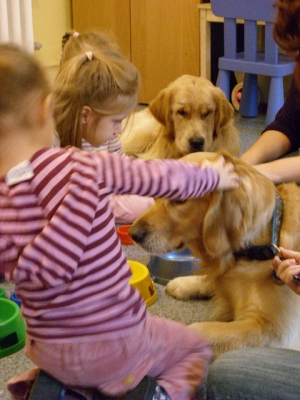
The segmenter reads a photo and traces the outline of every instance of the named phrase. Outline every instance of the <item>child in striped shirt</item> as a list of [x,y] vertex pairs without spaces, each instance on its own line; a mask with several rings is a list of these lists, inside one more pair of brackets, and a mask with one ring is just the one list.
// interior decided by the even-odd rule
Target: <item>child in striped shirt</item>
[[[123,194],[128,193],[176,199],[201,196],[215,189],[232,189],[238,186],[238,178],[231,164],[220,161],[204,167],[175,160],[159,160],[143,161],[110,153],[94,152],[88,153],[75,147],[53,148],[52,95],[43,70],[32,56],[12,45],[0,45],[0,271],[13,271],[16,295],[22,300],[22,311],[27,327],[26,355],[40,368],[66,385],[94,388],[110,396],[125,394],[123,398],[190,400],[204,377],[210,356],[208,344],[201,336],[182,324],[149,315],[140,294],[129,283],[131,273],[115,229],[114,219],[109,204],[109,193]],[[105,133],[107,140],[115,135],[115,127],[135,101],[139,78],[134,66],[113,53],[105,56],[88,53],[71,60],[70,66],[81,76],[87,73],[94,90],[100,77],[96,72],[100,65],[109,72],[106,80],[101,80],[102,89],[91,99],[85,97],[86,87],[82,87],[83,112],[74,116],[74,123],[81,118],[94,129],[89,130],[89,141],[97,146]],[[104,115],[99,106],[99,97],[102,104],[109,104],[113,114]],[[120,112],[120,104],[124,104],[124,111]],[[103,102],[104,93],[108,98]]]

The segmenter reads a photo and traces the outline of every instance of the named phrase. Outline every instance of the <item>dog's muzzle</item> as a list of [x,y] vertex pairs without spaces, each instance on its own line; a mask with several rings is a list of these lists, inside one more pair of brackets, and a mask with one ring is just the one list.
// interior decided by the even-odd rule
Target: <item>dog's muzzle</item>
[[198,152],[203,151],[204,146],[205,142],[206,141],[202,138],[197,137],[189,139],[189,146],[190,152]]
[[147,234],[146,230],[137,228],[136,229],[133,225],[129,230],[128,232],[130,237],[131,237],[134,242],[138,244],[142,244],[144,241],[147,235]]

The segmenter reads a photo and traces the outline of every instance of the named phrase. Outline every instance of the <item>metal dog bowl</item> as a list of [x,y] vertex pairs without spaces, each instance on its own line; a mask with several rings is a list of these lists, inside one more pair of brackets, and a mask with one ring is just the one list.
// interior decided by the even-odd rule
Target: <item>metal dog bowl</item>
[[173,251],[161,256],[155,255],[150,255],[150,260],[148,266],[153,281],[160,284],[165,285],[171,280],[177,277],[194,275],[197,270],[199,270],[199,266],[200,260],[191,253],[189,249],[185,249],[184,251],[177,252]]

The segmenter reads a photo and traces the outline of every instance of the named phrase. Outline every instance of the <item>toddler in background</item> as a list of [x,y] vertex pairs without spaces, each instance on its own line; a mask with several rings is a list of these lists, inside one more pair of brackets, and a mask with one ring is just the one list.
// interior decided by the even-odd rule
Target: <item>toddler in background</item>
[[[96,52],[111,51],[120,54],[118,46],[114,40],[104,32],[92,31],[85,32],[81,34],[76,31],[72,30],[65,33],[62,39],[62,50],[60,66],[61,66],[72,57],[82,54],[88,51]],[[118,135],[114,138],[107,141],[97,148],[94,148],[82,138],[81,148],[87,151],[95,150],[100,151],[116,152],[120,154],[124,154]],[[67,143],[62,145],[63,148],[67,145],[75,145],[77,148],[81,143]]]
[[80,54],[86,51],[112,51],[117,53],[121,53],[119,47],[112,36],[110,36],[106,33],[98,31],[91,31],[85,32],[81,34],[75,30],[71,30],[66,32],[62,38],[62,44],[61,65],[76,55]]
[[[139,399],[157,399],[190,400],[204,377],[211,353],[205,340],[189,328],[179,323],[148,315],[145,304],[140,295],[129,283],[131,273],[115,229],[114,219],[109,204],[109,193],[121,194],[130,193],[181,200],[203,195],[215,189],[232,189],[237,187],[238,179],[232,164],[221,161],[204,166],[173,160],[157,160],[145,161],[104,152],[86,152],[74,147],[52,148],[54,128],[51,103],[51,92],[43,70],[32,56],[12,45],[0,45],[0,265],[3,270],[13,270],[16,294],[22,300],[22,313],[26,321],[27,333],[25,353],[37,366],[66,385],[93,388],[112,396],[127,392],[125,399],[134,399],[138,389]],[[139,79],[136,68],[115,53],[99,54],[88,53],[73,58],[63,65],[57,81],[58,86],[69,79],[68,75],[77,74],[81,90],[71,90],[61,101],[66,100],[65,107],[61,107],[62,118],[70,103],[77,105],[73,118],[92,145],[97,146],[103,138],[110,139],[115,135],[115,125],[135,102]],[[95,97],[84,97],[90,88],[93,92],[99,87]],[[64,120],[56,114],[59,128]],[[128,77],[123,85],[123,73]],[[86,125],[94,128],[86,132]]]
[[[62,68],[59,72],[55,84],[55,113],[57,124],[56,128],[59,135],[60,147],[72,145],[87,151],[104,151],[124,154],[119,139],[122,129],[122,120],[135,108],[137,103],[136,92],[139,81],[139,77],[126,76],[126,66],[128,62],[119,54],[117,44],[104,33],[91,31],[81,34],[72,30],[63,36],[62,43],[61,68],[73,57],[96,54],[113,53],[115,58],[110,57],[111,63],[117,62],[118,65],[110,65],[109,68],[113,68],[117,83],[120,87],[120,91],[125,89],[125,83],[127,92],[122,94],[128,95],[128,101],[119,102],[118,107],[109,103],[105,103],[107,95],[101,92],[101,80],[105,81],[108,78],[104,60],[103,65],[97,73],[97,79],[93,78],[89,72],[87,77],[78,77],[73,71],[71,75]],[[154,202],[153,198],[134,195],[120,195],[111,194],[110,203],[117,223],[131,223],[148,209]],[[90,141],[90,131],[94,128],[86,123],[89,118],[84,102],[90,103],[96,95],[97,99],[99,109],[98,116],[115,115],[114,134],[109,140],[104,134],[97,143]],[[85,90],[82,99],[78,102],[78,93]],[[76,123],[73,119],[76,114]],[[68,79],[64,78],[68,73]],[[62,84],[62,75],[64,80]]]

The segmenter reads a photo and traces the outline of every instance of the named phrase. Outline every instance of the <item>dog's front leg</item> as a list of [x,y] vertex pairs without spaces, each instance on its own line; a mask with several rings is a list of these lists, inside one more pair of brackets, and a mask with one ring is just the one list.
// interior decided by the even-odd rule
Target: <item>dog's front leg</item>
[[172,280],[167,284],[166,288],[166,292],[175,298],[182,300],[187,300],[195,298],[209,298],[213,296],[215,288],[215,284],[214,280],[209,278],[205,275],[206,276],[199,276],[195,276],[179,277]]
[[223,322],[214,321],[210,322],[200,322],[189,325],[189,327],[199,333],[200,335],[209,340],[209,343],[213,351],[214,358],[218,357],[221,354],[230,350],[247,347],[282,347],[282,342],[275,332],[271,332],[270,328],[265,327],[257,321],[252,319],[239,321]]

